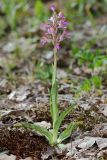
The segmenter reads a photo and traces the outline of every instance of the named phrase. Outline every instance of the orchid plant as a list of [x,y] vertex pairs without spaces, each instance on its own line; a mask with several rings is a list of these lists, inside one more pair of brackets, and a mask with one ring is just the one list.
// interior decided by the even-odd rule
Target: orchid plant
[[50,111],[52,119],[52,128],[51,130],[47,130],[47,129],[38,125],[33,124],[24,122],[23,124],[22,122],[22,127],[33,130],[41,134],[41,135],[46,137],[46,138],[49,142],[51,146],[60,146],[62,142],[70,136],[72,131],[74,130],[76,125],[75,124],[74,122],[71,122],[64,131],[61,132],[63,133],[59,133],[59,131],[61,124],[64,119],[72,110],[75,105],[71,105],[61,113],[59,113],[58,102],[58,97],[57,78],[57,55],[58,49],[59,51],[61,47],[60,45],[62,41],[66,38],[69,38],[70,34],[67,30],[68,21],[67,23],[65,16],[61,12],[57,14],[56,11],[55,7],[53,4],[51,7],[51,10],[53,13],[52,17],[49,19],[49,23],[44,25],[43,27],[44,31],[44,35],[41,41],[41,44],[44,45],[51,42],[53,44],[54,50],[53,48],[54,54],[54,59],[52,81],[52,85],[50,99]]

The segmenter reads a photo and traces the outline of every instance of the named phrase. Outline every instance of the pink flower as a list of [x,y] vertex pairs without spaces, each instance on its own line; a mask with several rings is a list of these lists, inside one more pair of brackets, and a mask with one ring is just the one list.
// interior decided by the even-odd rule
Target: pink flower
[[59,50],[61,49],[60,45],[57,43],[55,46],[56,49]]
[[60,20],[59,23],[58,27],[61,28],[66,28],[68,24],[69,23],[65,20]]
[[65,17],[62,12],[59,12],[58,17],[58,18],[65,19]]
[[55,5],[51,5],[50,8],[50,10],[54,12],[56,8],[55,9]]
[[52,34],[53,36],[54,32],[54,28],[50,27],[48,29],[48,34]]
[[64,30],[62,34],[61,34],[59,38],[59,42],[63,41],[64,39],[71,38],[71,33],[66,30]]
[[48,44],[48,40],[47,37],[44,36],[43,38],[42,36],[41,43],[42,46],[46,44],[47,42]]

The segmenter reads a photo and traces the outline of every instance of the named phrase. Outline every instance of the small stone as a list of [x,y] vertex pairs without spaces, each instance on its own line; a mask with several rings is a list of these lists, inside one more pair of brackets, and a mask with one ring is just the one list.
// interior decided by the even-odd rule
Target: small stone
[[3,48],[4,53],[5,52],[9,52],[7,53],[13,52],[16,48],[16,44],[12,42],[8,42]]
[[16,156],[12,155],[8,155],[3,153],[3,154],[0,155],[0,160],[16,160]]
[[13,101],[20,102],[21,102],[27,99],[27,97],[31,94],[29,90],[29,88],[23,87],[19,88],[18,89],[13,91],[9,94],[8,99]]
[[34,160],[30,157],[28,157],[23,160]]

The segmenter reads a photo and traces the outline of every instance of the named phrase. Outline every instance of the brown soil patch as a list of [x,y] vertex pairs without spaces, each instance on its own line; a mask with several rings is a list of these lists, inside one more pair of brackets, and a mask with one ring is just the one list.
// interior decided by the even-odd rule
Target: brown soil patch
[[29,132],[25,131],[13,130],[3,129],[1,130],[0,131],[0,149],[9,150],[9,154],[12,154],[17,156],[17,160],[21,158],[31,157],[35,160],[39,160],[41,159],[40,156],[41,158],[41,153],[45,152],[48,146],[48,144],[44,138],[34,134],[34,133]]

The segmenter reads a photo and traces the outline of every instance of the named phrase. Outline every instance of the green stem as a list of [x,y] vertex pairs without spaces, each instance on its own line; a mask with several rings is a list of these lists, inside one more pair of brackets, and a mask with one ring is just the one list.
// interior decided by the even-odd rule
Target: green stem
[[53,80],[52,85],[56,82],[57,74],[57,51],[55,47],[54,50],[54,59],[53,72]]

